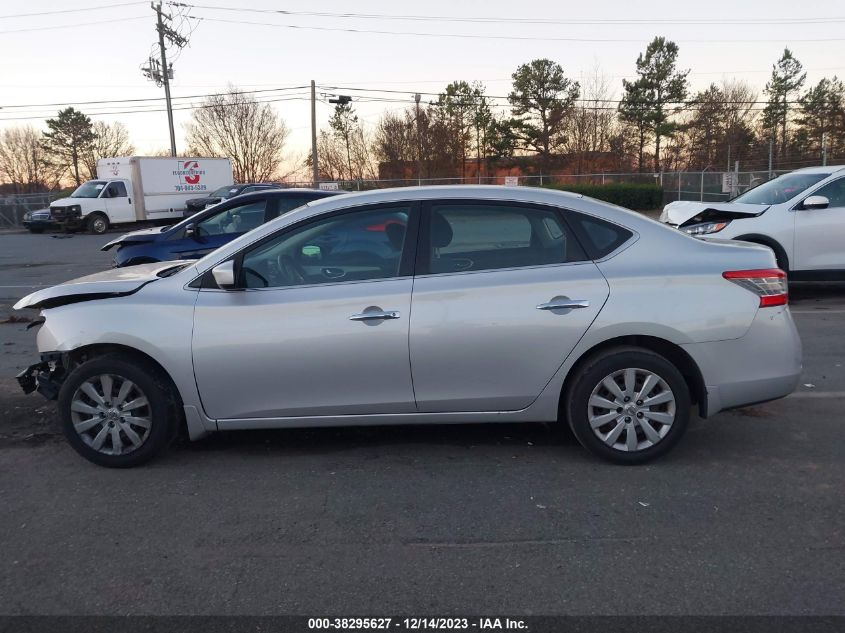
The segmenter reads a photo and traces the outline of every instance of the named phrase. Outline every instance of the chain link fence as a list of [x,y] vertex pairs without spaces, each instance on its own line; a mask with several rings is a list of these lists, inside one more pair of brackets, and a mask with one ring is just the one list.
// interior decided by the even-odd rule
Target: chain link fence
[[[663,204],[678,200],[687,200],[711,202],[726,201],[771,178],[789,171],[769,171],[732,172],[713,171],[645,173],[607,173],[535,175],[514,177],[504,176],[461,178],[380,179],[344,180],[319,183],[322,188],[335,188],[342,191],[361,191],[393,187],[473,184],[535,186],[634,184],[647,184],[660,186],[663,191]],[[313,183],[309,181],[289,183],[294,186],[310,187]]]
[[0,229],[18,228],[22,226],[23,218],[27,212],[49,207],[50,201],[57,198],[59,194],[43,193],[36,193],[34,194],[19,194],[0,196]]
[[[725,201],[785,171],[720,172],[715,170],[692,172],[628,173],[559,174],[522,176],[505,176],[462,178],[458,177],[448,178],[348,180],[319,183],[322,188],[336,188],[343,191],[361,191],[393,187],[473,184],[527,186],[572,185],[649,184],[661,186],[663,193],[663,204],[678,200],[688,200],[714,202]],[[43,208],[62,194],[40,193],[0,196],[0,229],[21,227],[24,213]],[[313,183],[304,181],[288,183],[292,186],[311,187]]]

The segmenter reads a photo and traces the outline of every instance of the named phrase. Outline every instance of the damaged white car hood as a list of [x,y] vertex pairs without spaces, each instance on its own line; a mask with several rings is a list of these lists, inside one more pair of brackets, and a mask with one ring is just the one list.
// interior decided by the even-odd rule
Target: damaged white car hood
[[134,293],[145,285],[160,278],[164,272],[190,265],[191,262],[158,262],[114,269],[74,279],[55,286],[39,290],[24,297],[14,305],[14,309],[33,308],[48,308],[70,303],[89,300],[122,296]]
[[681,225],[702,212],[710,210],[746,216],[750,217],[759,215],[768,209],[770,205],[762,205],[727,202],[722,203],[716,202],[675,201],[665,206],[659,218],[661,222],[676,226]]

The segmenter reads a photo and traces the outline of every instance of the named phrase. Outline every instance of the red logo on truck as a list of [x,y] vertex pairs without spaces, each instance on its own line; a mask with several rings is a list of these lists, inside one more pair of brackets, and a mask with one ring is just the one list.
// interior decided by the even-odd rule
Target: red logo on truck
[[183,168],[186,173],[183,180],[188,184],[195,185],[199,183],[200,179],[199,166],[197,161],[184,161]]

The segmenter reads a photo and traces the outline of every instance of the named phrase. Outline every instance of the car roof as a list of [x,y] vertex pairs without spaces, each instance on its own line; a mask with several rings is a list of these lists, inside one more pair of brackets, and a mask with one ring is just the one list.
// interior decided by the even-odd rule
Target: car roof
[[303,220],[319,217],[337,210],[352,210],[366,205],[385,203],[406,203],[429,200],[482,200],[535,204],[565,208],[613,222],[635,232],[642,230],[661,230],[676,234],[676,230],[634,211],[586,197],[580,194],[551,189],[520,186],[468,185],[444,185],[415,187],[393,188],[322,197],[266,223],[239,237],[198,261],[197,270],[204,267],[211,261],[221,261],[246,245],[260,240],[281,228]]
[[807,167],[796,170],[790,173],[826,174],[830,175],[845,170],[845,165],[835,165],[833,166],[821,166]]

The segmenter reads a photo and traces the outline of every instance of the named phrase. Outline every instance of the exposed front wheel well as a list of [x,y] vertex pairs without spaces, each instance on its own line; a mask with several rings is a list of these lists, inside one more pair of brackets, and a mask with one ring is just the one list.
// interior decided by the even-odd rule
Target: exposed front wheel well
[[598,355],[617,348],[636,348],[649,350],[664,357],[676,367],[683,377],[689,389],[693,404],[698,404],[699,412],[702,417],[707,417],[707,407],[706,388],[703,377],[696,363],[680,346],[660,338],[640,335],[631,335],[610,339],[599,344],[584,353],[573,366],[568,373],[561,391],[558,410],[561,416],[565,415],[569,391],[571,387],[582,368]]
[[785,250],[781,244],[774,239],[765,235],[753,234],[746,234],[732,239],[739,241],[745,241],[769,247],[774,252],[778,267],[788,273],[789,271],[789,261]]
[[146,353],[131,347],[117,344],[95,344],[75,349],[67,354],[67,373],[76,366],[91,359],[107,356],[117,356],[130,359],[135,359],[144,364],[149,366],[157,372],[159,378],[167,387],[172,395],[174,406],[180,420],[178,432],[183,434],[185,426],[183,404],[179,391],[170,375],[160,363]]

